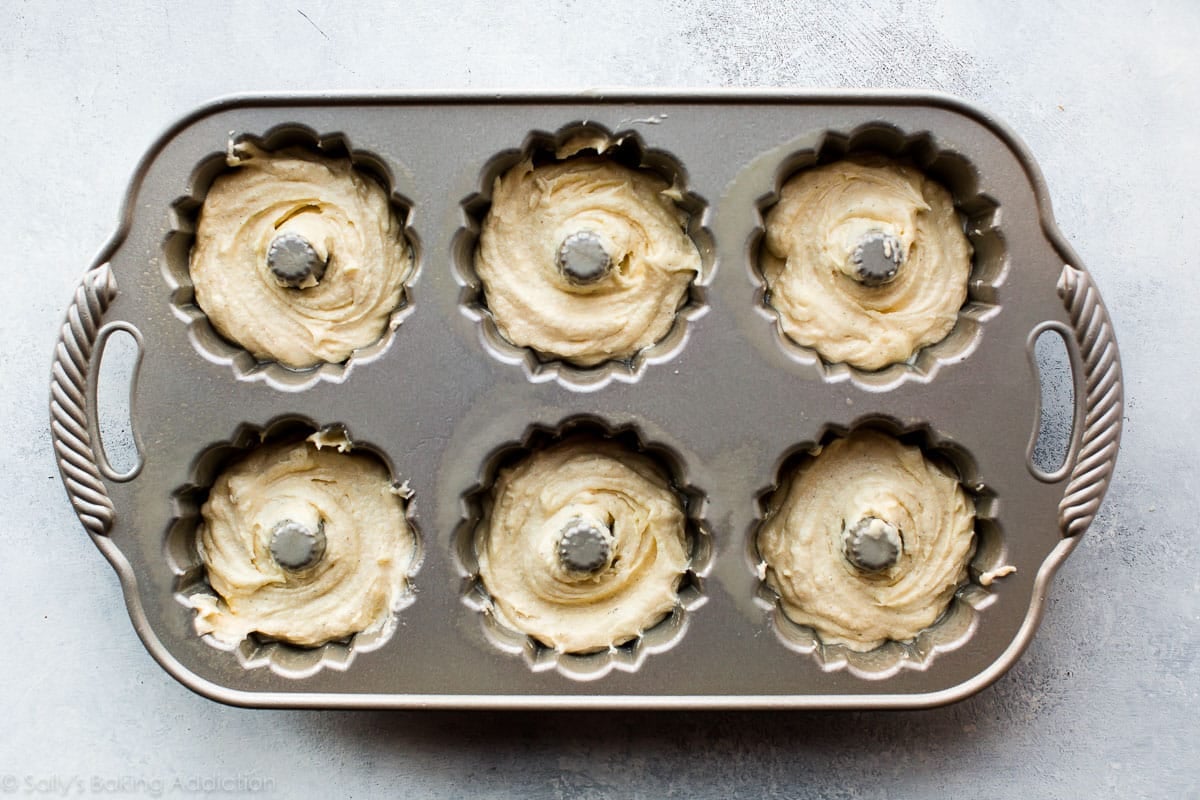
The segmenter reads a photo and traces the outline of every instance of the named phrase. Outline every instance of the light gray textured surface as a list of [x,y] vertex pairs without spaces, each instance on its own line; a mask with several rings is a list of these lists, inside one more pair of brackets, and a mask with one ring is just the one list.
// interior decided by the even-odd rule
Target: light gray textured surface
[[[7,598],[10,644],[0,667],[0,793],[150,796],[259,793],[270,796],[393,794],[432,797],[877,797],[957,794],[1002,797],[1199,797],[1200,585],[1195,568],[1200,549],[1188,506],[1196,492],[1199,442],[1196,413],[1200,273],[1189,240],[1199,222],[1192,197],[1200,180],[1200,7],[1186,0],[1098,12],[1096,4],[1013,3],[998,12],[978,3],[875,3],[837,14],[826,3],[728,1],[707,3],[607,3],[600,14],[580,4],[470,2],[449,13],[434,6],[305,3],[120,9],[107,4],[7,4],[0,8],[0,67],[6,104],[0,214],[8,290],[1,322],[4,413],[16,428],[2,448],[7,519],[0,542],[0,584]],[[1117,328],[1128,388],[1125,438],[1113,487],[1096,522],[1055,582],[1042,628],[1024,659],[993,688],[948,709],[905,713],[577,714],[270,712],[226,708],[188,693],[151,660],[133,634],[114,574],[84,534],[65,498],[50,451],[46,407],[52,345],[74,283],[113,230],[128,178],[143,151],[168,123],[206,99],[238,90],[564,89],[617,84],[637,86],[863,86],[932,88],[953,92],[989,110],[1018,130],[1042,165],[1060,225],[1100,284]]]

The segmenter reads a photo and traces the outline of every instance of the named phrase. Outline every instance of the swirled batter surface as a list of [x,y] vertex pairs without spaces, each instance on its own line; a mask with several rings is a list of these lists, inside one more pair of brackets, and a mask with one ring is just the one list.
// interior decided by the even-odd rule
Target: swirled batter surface
[[[405,588],[415,552],[415,539],[405,517],[405,503],[392,486],[387,468],[376,457],[322,448],[325,444],[341,445],[314,434],[308,441],[263,445],[220,474],[201,510],[202,522],[198,531],[199,551],[215,595],[193,595],[196,631],[233,645],[255,632],[300,646],[315,646],[385,625]],[[312,530],[323,524],[325,551],[314,563],[299,570],[286,570],[273,560],[270,544],[275,524],[285,519],[300,522]]]
[[[605,649],[632,639],[667,616],[678,602],[677,589],[689,563],[684,510],[666,475],[653,460],[610,441],[581,436],[535,452],[517,464],[500,472],[493,490],[491,507],[477,532],[476,547],[481,579],[492,599],[496,619],[506,627],[526,634],[561,652],[582,653]],[[561,533],[570,521],[579,519],[596,522],[611,531],[609,556],[595,572],[572,572],[558,557]]]
[[[263,361],[275,361],[294,369],[347,360],[355,349],[369,346],[384,336],[402,299],[403,284],[412,269],[412,255],[383,187],[356,170],[348,159],[329,159],[298,148],[269,153],[241,143],[227,157],[231,171],[216,178],[204,199],[189,264],[197,301],[219,333]],[[273,238],[290,233],[304,237],[327,265],[321,280],[298,289],[280,285],[267,265],[267,253]]]
[[[846,363],[866,371],[909,360],[919,349],[942,340],[953,328],[966,297],[973,253],[949,191],[917,170],[879,157],[856,157],[800,172],[783,185],[778,203],[767,213],[765,243],[760,265],[783,332],[800,345],[813,348],[828,363]],[[896,237],[903,261],[893,281],[879,286],[867,286],[854,279],[853,253],[864,236],[876,232]]]
[[[579,156],[536,168],[528,158],[495,180],[492,206],[482,226],[474,267],[483,285],[486,303],[501,334],[510,342],[585,367],[632,356],[666,336],[702,264],[698,249],[686,232],[687,215],[676,203],[680,193],[652,172],[630,169],[603,157]],[[612,268],[600,281],[581,285],[566,279],[557,266],[560,243],[580,230],[594,233],[610,257]]]
[[[833,441],[786,479],[758,536],[758,550],[766,565],[766,582],[779,594],[784,614],[794,622],[813,628],[823,642],[841,644],[855,651],[869,651],[889,640],[908,641],[933,624],[947,607],[957,587],[967,579],[967,565],[974,551],[974,504],[954,478],[919,450],[881,432],[863,429]],[[867,517],[887,522],[899,531],[902,546],[895,565],[872,574],[856,568],[844,553],[846,528]]]

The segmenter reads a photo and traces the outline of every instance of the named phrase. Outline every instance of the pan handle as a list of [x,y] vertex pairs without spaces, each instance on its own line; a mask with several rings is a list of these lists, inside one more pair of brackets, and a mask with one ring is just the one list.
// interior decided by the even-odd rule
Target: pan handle
[[1076,536],[1085,531],[1095,517],[1111,480],[1122,430],[1123,398],[1123,382],[1118,350],[1110,318],[1095,284],[1088,272],[1065,264],[1057,286],[1058,293],[1066,307],[1078,357],[1076,376],[1076,407],[1072,449],[1074,457],[1064,495],[1059,504],[1058,523],[1064,537]]
[[96,345],[101,336],[101,318],[118,292],[116,283],[108,264],[103,264],[88,271],[77,286],[59,335],[52,372],[50,409],[52,439],[60,472],[72,504],[84,527],[92,535],[107,535],[115,519],[114,506],[101,479],[101,464],[108,464],[94,446],[100,442],[95,417],[95,374],[97,370]]

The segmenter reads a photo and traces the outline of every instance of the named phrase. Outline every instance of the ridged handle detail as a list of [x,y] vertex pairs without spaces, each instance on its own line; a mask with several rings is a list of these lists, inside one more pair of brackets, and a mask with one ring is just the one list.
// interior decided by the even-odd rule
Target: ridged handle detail
[[113,504],[102,481],[93,444],[92,428],[89,418],[89,384],[93,352],[104,313],[117,293],[116,281],[106,263],[87,272],[76,289],[56,346],[51,385],[51,429],[58,465],[72,504],[83,525],[91,534],[104,535],[111,529],[115,516]]
[[1086,530],[1096,515],[1112,476],[1122,428],[1123,384],[1118,352],[1111,322],[1095,284],[1087,272],[1065,265],[1058,284],[1058,292],[1068,311],[1084,373],[1083,421],[1077,454],[1059,509],[1059,526],[1064,536],[1075,536]]

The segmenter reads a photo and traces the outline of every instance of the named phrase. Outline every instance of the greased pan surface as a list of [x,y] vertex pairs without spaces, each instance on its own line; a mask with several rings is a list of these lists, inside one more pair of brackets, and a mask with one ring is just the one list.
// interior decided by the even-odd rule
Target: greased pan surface
[[[67,490],[88,531],[120,575],[133,625],[154,657],[184,684],[218,701],[251,706],[366,707],[926,707],[959,699],[987,685],[1013,664],[1035,631],[1051,578],[1095,513],[1109,480],[1119,438],[1121,386],[1115,341],[1094,285],[1054,227],[1039,172],[1015,137],[983,114],[947,97],[885,93],[744,93],[515,96],[244,97],[215,103],[183,119],[152,148],[134,175],[121,228],[77,290],[59,345],[52,382],[52,428]],[[259,643],[228,651],[196,636],[183,596],[203,579],[192,542],[196,503],[214,461],[259,437],[297,424],[345,426],[353,440],[380,455],[412,492],[410,515],[421,541],[413,593],[387,636],[302,651]],[[406,219],[417,262],[401,324],[391,337],[340,365],[302,374],[258,365],[215,335],[191,300],[185,260],[195,208],[233,136],[346,150],[385,178]],[[545,363],[502,341],[481,305],[469,254],[494,176],[524,151],[548,147],[580,129],[626,141],[645,165],[680,179],[705,267],[670,336],[633,363],[586,370]],[[466,527],[476,492],[504,452],[580,423],[660,453],[691,500],[693,567],[681,610],[637,645],[590,657],[558,657],[498,634],[483,612]],[[753,537],[783,462],[825,437],[865,423],[903,435],[951,459],[980,507],[979,552],[948,616],[914,643],[862,657],[818,644],[780,616],[756,571]],[[968,303],[951,337],[907,366],[869,374],[828,365],[781,337],[755,265],[763,213],[782,179],[806,164],[861,150],[893,152],[945,177],[966,217],[977,255]],[[110,331],[134,334],[143,356],[130,403],[143,463],[132,474],[116,475],[100,452],[94,401],[98,359]],[[1050,475],[1033,468],[1029,454],[1038,419],[1039,383],[1030,353],[1044,329],[1062,334],[1072,355],[1077,414],[1065,465]],[[985,586],[988,572],[1007,564],[1017,571]]]

